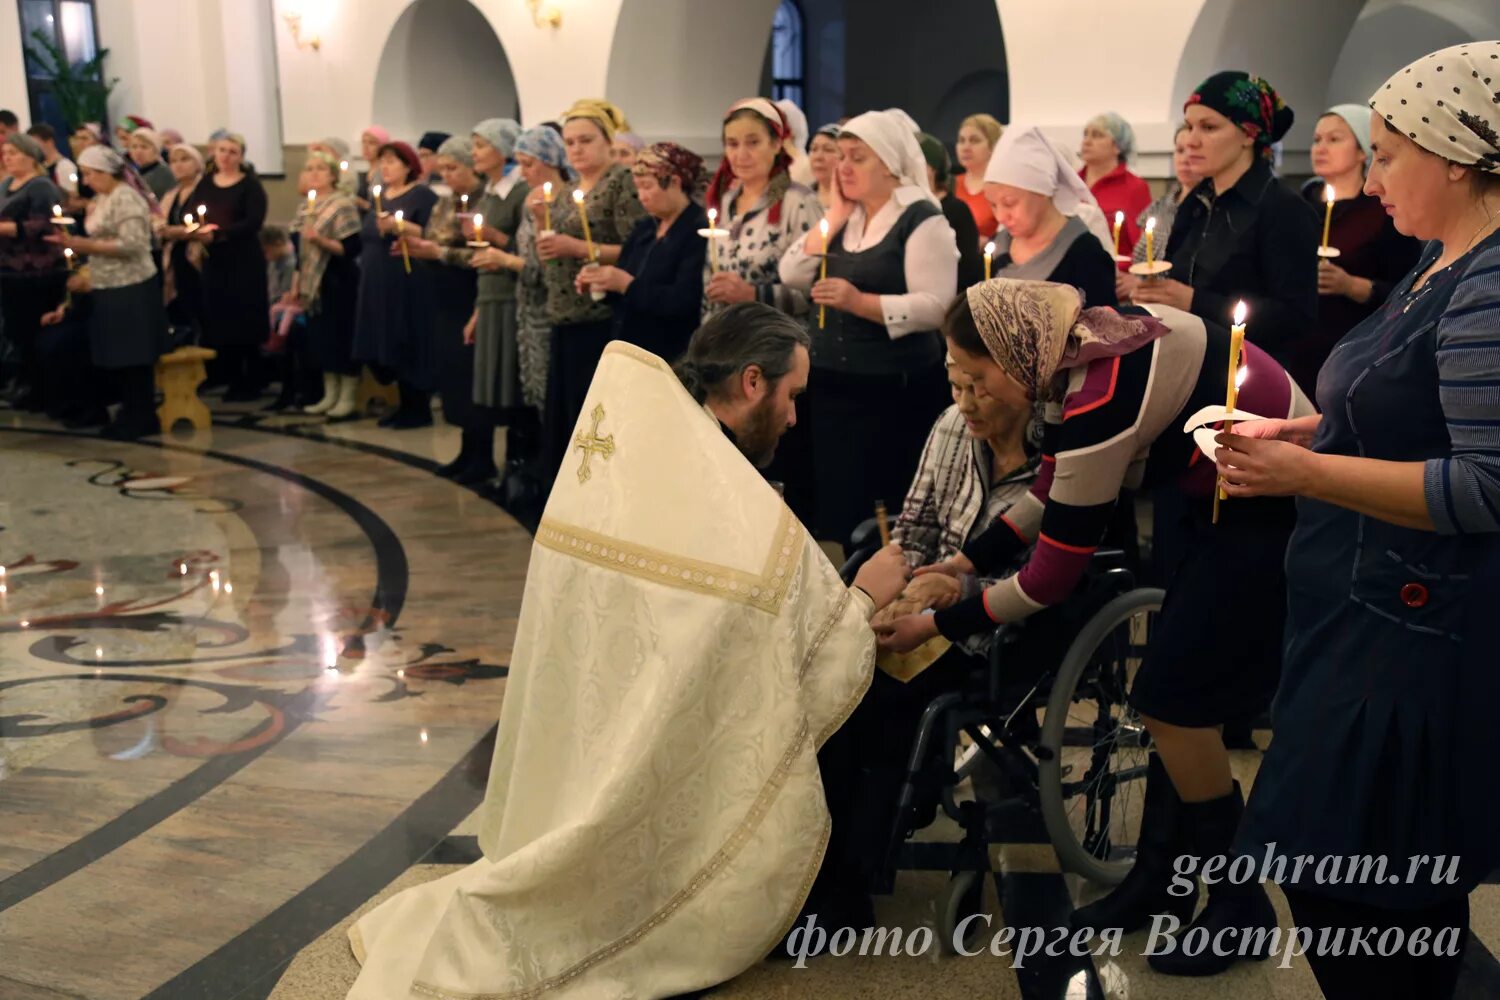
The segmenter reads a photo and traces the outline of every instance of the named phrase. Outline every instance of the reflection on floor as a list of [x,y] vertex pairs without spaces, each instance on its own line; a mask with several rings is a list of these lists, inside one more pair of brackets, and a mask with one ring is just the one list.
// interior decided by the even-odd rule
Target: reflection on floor
[[[337,424],[218,406],[211,439],[123,445],[59,432],[45,421],[0,415],[0,733],[0,1000],[264,1000],[330,1000],[344,996],[358,971],[345,935],[356,916],[403,888],[442,876],[478,859],[473,813],[482,793],[531,541],[510,516],[430,472],[458,448],[452,427],[385,432],[368,420]],[[705,995],[717,998],[971,997],[1028,998],[1318,997],[1306,962],[1245,964],[1210,982],[1170,980],[1146,968],[1144,933],[1127,937],[1119,956],[1034,958],[1018,969],[995,957],[823,957],[802,969],[766,962]],[[994,852],[996,875],[985,897],[991,928],[1061,926],[1073,904],[1100,891],[1058,871],[1055,856],[1032,830]],[[1481,887],[1472,900],[1477,941],[1459,993],[1463,999],[1500,996],[1500,887]],[[936,928],[946,873],[902,873],[894,895],[877,899],[881,925]],[[1248,788],[1258,767],[1258,751],[1235,752],[1235,774]],[[957,839],[953,825],[940,821],[923,838]]]

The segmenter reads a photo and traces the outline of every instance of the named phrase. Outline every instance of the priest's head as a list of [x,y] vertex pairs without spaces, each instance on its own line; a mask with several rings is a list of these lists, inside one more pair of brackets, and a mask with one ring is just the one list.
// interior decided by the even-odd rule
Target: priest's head
[[810,368],[809,337],[805,329],[788,315],[760,302],[737,303],[714,314],[694,333],[675,369],[687,390],[719,419],[746,458],[759,469],[770,464],[781,436],[796,423],[795,400],[806,390]]

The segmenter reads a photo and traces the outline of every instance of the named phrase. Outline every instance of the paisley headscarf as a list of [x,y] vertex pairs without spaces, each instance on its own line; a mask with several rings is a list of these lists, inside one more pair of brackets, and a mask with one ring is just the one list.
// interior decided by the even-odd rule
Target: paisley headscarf
[[595,122],[604,133],[607,140],[612,143],[617,133],[629,130],[630,126],[622,110],[615,105],[603,99],[580,99],[562,115],[561,119],[564,124],[575,119],[585,119]]
[[1200,104],[1221,114],[1247,134],[1254,142],[1256,151],[1263,157],[1270,158],[1272,144],[1280,141],[1291,127],[1295,115],[1266,80],[1241,71],[1222,71],[1212,75],[1197,88],[1184,105],[1184,109],[1195,104]]
[[669,142],[658,142],[640,151],[632,173],[653,176],[664,188],[672,176],[679,178],[683,192],[691,198],[697,194],[704,178],[703,157],[675,143]]
[[998,278],[969,287],[965,295],[976,326],[991,358],[1038,401],[1055,401],[1062,391],[1058,373],[1100,358],[1129,354],[1168,333],[1168,326],[1152,317],[1123,316],[1111,308],[1084,308],[1081,294],[1072,286],[1048,282]]
[[538,126],[526,130],[517,137],[514,147],[514,154],[523,154],[531,157],[559,170],[564,178],[570,181],[576,176],[566,158],[566,148],[558,132],[548,126]]
[[1489,173],[1500,173],[1500,41],[1478,41],[1456,45],[1425,56],[1395,74],[1371,97],[1369,104],[1387,123],[1427,151],[1455,163]]

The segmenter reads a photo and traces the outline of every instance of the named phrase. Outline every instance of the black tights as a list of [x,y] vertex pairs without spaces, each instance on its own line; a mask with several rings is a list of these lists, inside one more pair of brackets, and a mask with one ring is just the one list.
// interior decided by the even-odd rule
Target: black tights
[[[1466,896],[1418,909],[1398,910],[1345,901],[1284,885],[1295,925],[1313,932],[1306,956],[1326,1000],[1449,1000],[1454,993],[1469,932],[1469,902]],[[1343,955],[1317,955],[1318,935],[1323,930],[1344,929]],[[1458,928],[1457,942],[1454,955],[1432,955],[1436,933],[1448,928]],[[1374,945],[1387,928],[1399,929],[1404,943],[1393,955],[1382,956]],[[1349,955],[1352,929],[1363,928],[1375,954]],[[1416,928],[1428,928],[1426,955],[1412,955],[1406,943]]]

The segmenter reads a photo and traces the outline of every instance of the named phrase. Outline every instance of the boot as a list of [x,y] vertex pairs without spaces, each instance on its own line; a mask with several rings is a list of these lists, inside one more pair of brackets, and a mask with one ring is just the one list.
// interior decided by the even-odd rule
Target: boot
[[[1253,878],[1241,885],[1226,880],[1229,863],[1219,870],[1221,880],[1209,889],[1208,903],[1191,926],[1176,935],[1180,944],[1192,930],[1202,928],[1208,935],[1194,934],[1208,945],[1194,941],[1195,954],[1186,954],[1180,949],[1148,957],[1152,970],[1168,975],[1203,977],[1221,974],[1242,957],[1260,961],[1270,956],[1269,932],[1278,926],[1276,913],[1263,886]],[[1183,822],[1188,835],[1187,852],[1202,857],[1205,864],[1214,856],[1226,855],[1226,862],[1233,862],[1236,855],[1231,847],[1245,808],[1240,786],[1236,781],[1230,794],[1204,803],[1183,803]],[[1240,955],[1241,942],[1252,932],[1263,932],[1260,947]],[[1221,950],[1232,952],[1227,957],[1215,954],[1213,942],[1222,941]],[[1225,928],[1235,929],[1219,938],[1219,932]]]
[[400,404],[393,419],[388,423],[382,420],[380,425],[398,430],[424,428],[433,425],[430,393],[419,389],[408,383],[400,383]]
[[494,447],[493,427],[486,425],[481,427],[467,428],[463,431],[469,453],[468,463],[460,472],[452,477],[455,483],[466,486],[478,486],[491,480],[497,476],[498,470],[493,459]]
[[340,375],[335,377],[338,384],[336,400],[326,412],[326,416],[331,420],[343,420],[357,415],[358,393],[361,378],[357,375]]
[[1156,913],[1169,913],[1184,923],[1191,918],[1197,901],[1198,887],[1194,878],[1190,892],[1180,896],[1167,893],[1173,878],[1173,864],[1181,842],[1182,804],[1159,756],[1152,752],[1149,760],[1139,839],[1135,863],[1123,881],[1107,895],[1075,911],[1070,918],[1071,927],[1118,928],[1130,933],[1145,927]]
[[437,476],[447,479],[453,479],[466,471],[474,458],[475,448],[475,443],[472,430],[464,427],[461,432],[461,444],[460,451],[456,458],[434,470]]
[[339,400],[340,377],[336,374],[324,372],[323,377],[323,395],[319,401],[312,405],[304,407],[303,412],[307,414],[316,415],[326,413],[335,407]]

